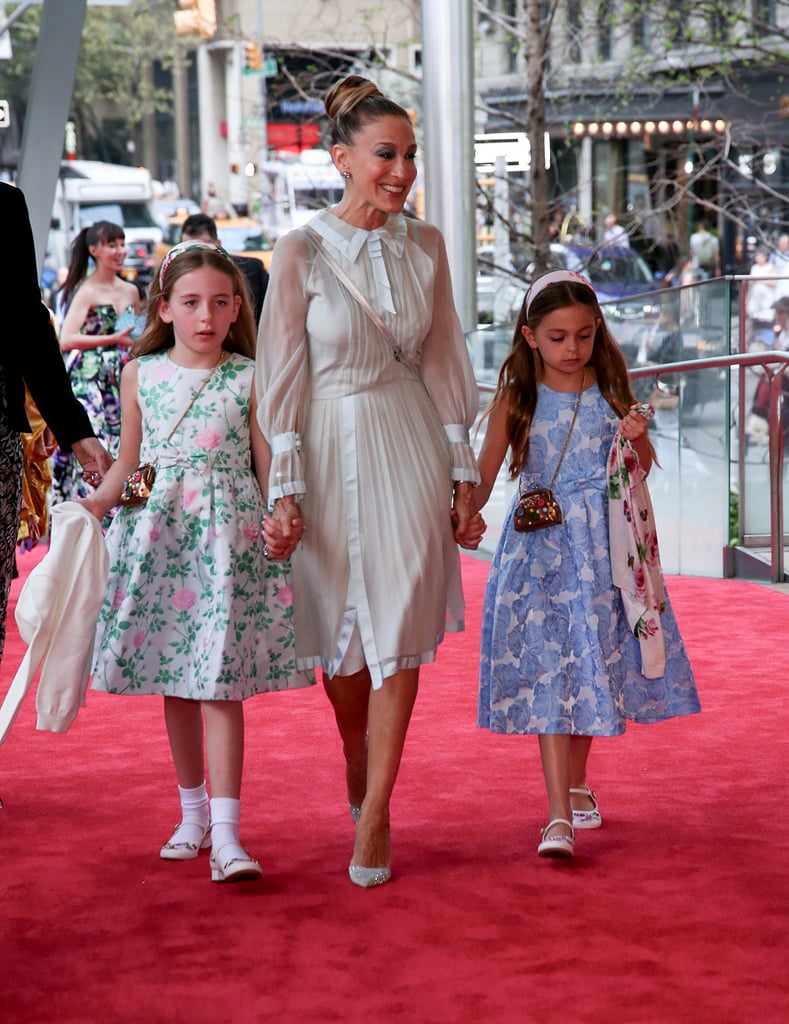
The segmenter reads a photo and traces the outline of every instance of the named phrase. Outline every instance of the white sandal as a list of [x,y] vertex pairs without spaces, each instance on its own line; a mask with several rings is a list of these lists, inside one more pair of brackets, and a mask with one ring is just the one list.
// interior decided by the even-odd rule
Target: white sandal
[[[541,832],[541,840],[538,846],[537,851],[540,856],[551,857],[570,858],[574,856],[574,833],[573,824],[566,819],[557,818],[550,821]],[[559,824],[566,825],[570,830],[570,836],[559,834],[550,836],[546,835],[552,827]]]
[[590,789],[585,782],[581,787],[570,788],[570,794],[578,794],[586,797],[592,800],[594,806],[589,810],[572,810],[573,825],[575,829],[595,829],[600,828],[602,824],[602,820],[597,801],[595,792]]
[[190,821],[183,821],[176,825],[171,838],[160,848],[160,858],[168,860],[188,860],[197,858],[201,849],[205,849],[211,846],[210,829],[210,823],[206,823]]

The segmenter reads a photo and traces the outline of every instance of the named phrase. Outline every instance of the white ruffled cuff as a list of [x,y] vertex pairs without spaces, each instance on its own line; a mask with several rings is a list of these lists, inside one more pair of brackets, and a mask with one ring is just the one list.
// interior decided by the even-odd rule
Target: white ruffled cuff
[[280,498],[293,495],[299,502],[306,490],[301,463],[301,439],[298,433],[292,431],[276,435],[270,442],[272,457],[269,479],[269,492],[268,499],[270,504]]
[[481,480],[475,453],[470,443],[469,430],[464,424],[444,424],[444,430],[450,446],[450,454],[452,462],[452,478],[454,482],[470,482],[477,485]]

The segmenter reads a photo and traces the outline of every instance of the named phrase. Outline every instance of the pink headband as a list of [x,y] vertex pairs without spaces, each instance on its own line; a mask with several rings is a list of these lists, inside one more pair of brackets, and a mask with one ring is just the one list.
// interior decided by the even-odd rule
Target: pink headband
[[555,284],[564,283],[574,283],[584,285],[596,296],[593,288],[589,281],[578,272],[566,270],[556,270],[545,274],[536,280],[529,289],[526,296],[525,309],[525,315],[528,316],[533,301],[545,288]]
[[232,257],[222,247],[217,244],[195,240],[186,240],[177,244],[171,248],[162,261],[159,271],[159,285],[163,290],[165,273],[175,258],[187,251],[195,249],[211,250],[218,253],[223,256],[229,261],[233,263]]

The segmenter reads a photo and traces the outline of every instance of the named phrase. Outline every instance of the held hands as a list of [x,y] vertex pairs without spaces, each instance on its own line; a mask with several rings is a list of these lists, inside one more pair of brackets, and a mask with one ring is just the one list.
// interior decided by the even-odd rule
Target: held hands
[[295,550],[306,528],[302,520],[299,505],[290,497],[276,500],[272,513],[264,515],[263,526],[264,554],[272,560],[282,560],[290,556]]
[[467,549],[476,550],[486,530],[486,524],[483,518],[476,508],[473,493],[473,485],[468,482],[457,482],[455,486],[453,507],[451,515],[455,540],[461,546]]
[[113,458],[95,436],[74,442],[72,446],[73,453],[80,463],[83,469],[83,476],[86,482],[96,487],[101,483],[104,475],[113,464]]

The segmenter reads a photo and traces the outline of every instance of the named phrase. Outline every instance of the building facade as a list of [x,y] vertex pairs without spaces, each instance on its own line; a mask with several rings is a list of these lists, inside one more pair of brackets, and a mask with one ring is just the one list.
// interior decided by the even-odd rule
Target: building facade
[[[752,0],[738,5],[710,2],[686,5],[618,0],[562,0],[538,6],[543,16],[552,15],[543,48],[546,128],[550,137],[549,179],[559,221],[568,218],[598,240],[604,215],[612,211],[649,253],[670,241],[682,249],[701,215],[718,230],[723,242],[725,272],[742,269],[754,239],[771,240],[787,228],[786,197],[789,192],[789,80],[783,72],[789,67],[789,12],[786,5]],[[478,16],[477,89],[482,113],[477,127],[486,133],[526,131],[528,116],[526,49],[530,0],[487,0]]]

